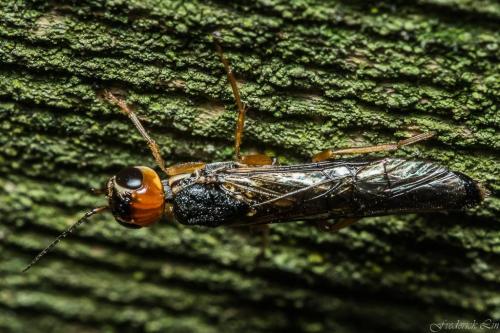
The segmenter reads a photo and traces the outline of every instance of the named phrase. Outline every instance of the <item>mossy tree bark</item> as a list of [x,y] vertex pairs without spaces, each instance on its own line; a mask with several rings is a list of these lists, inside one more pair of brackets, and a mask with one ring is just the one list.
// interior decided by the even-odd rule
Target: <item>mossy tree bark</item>
[[[5,332],[79,331],[94,332],[253,332],[260,331],[357,332],[363,329],[393,331],[426,331],[433,321],[500,319],[499,157],[499,43],[500,7],[496,1],[434,0],[377,2],[373,1],[260,1],[248,2],[147,0],[143,1],[0,0],[0,182],[2,189],[0,196],[0,331]],[[236,111],[229,86],[210,39],[213,30],[222,32],[225,50],[240,81],[242,96],[249,110],[243,149],[276,155],[282,163],[304,162],[319,150],[389,142],[423,131],[437,131],[437,138],[395,153],[400,157],[432,159],[483,182],[493,194],[481,207],[462,213],[370,217],[336,234],[324,234],[304,223],[281,224],[272,228],[269,257],[256,263],[260,238],[240,230],[191,228],[165,224],[137,231],[123,230],[110,215],[98,216],[67,240],[27,274],[18,274],[32,256],[77,218],[85,208],[100,205],[104,199],[93,197],[86,188],[100,186],[123,166],[154,164],[143,141],[123,115],[99,98],[99,89],[110,88],[124,92],[156,139],[169,163],[194,160],[215,161],[231,159]]]

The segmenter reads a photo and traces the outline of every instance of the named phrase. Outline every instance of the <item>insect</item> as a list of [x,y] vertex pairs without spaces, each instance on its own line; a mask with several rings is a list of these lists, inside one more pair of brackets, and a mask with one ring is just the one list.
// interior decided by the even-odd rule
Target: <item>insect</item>
[[[235,161],[211,163],[195,162],[166,167],[158,146],[145,129],[138,117],[125,101],[106,90],[103,96],[119,108],[130,119],[147,143],[160,170],[165,174],[166,178],[161,179],[158,173],[151,168],[144,166],[127,167],[109,179],[105,193],[109,204],[91,210],[54,240],[51,244],[38,254],[23,271],[27,271],[62,239],[95,214],[109,210],[120,225],[130,228],[148,227],[163,218],[169,221],[176,221],[182,224],[212,227],[242,225],[266,225],[271,223],[302,220],[320,221],[327,230],[334,231],[352,224],[358,217],[414,212],[457,210],[476,205],[484,198],[486,192],[481,185],[466,175],[451,171],[433,162],[401,159],[389,157],[375,158],[362,156],[367,153],[394,151],[401,147],[431,138],[434,133],[423,133],[397,143],[335,150],[329,149],[314,156],[312,163],[282,166],[266,155],[241,155],[240,151],[246,111],[246,107],[242,102],[235,77],[220,45],[220,37],[215,34],[214,39],[217,53],[224,67],[239,111],[235,135]],[[361,157],[337,159],[341,155],[361,155]]]

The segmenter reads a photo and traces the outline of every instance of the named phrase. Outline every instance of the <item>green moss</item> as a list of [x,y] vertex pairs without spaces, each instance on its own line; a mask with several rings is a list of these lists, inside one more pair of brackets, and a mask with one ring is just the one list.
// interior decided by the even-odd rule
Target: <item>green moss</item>
[[[173,1],[36,1],[7,2],[0,5],[0,141],[0,261],[0,330],[9,332],[76,331],[101,332],[250,332],[303,331],[308,332],[421,331],[437,320],[499,318],[498,283],[499,232],[497,224],[500,210],[498,103],[500,89],[498,3],[491,1],[463,1],[375,2],[319,0],[232,2],[190,0],[181,4]],[[269,253],[258,261],[260,235],[237,229],[205,229],[166,224],[136,231],[124,230],[107,213],[95,218],[61,244],[27,275],[18,274],[32,256],[80,216],[84,209],[102,204],[105,198],[92,196],[86,188],[99,188],[124,165],[154,165],[146,146],[127,119],[99,96],[104,88],[123,93],[158,142],[169,164],[191,160],[216,161],[231,159],[236,107],[209,34],[216,29],[222,32],[223,46],[239,80],[243,100],[249,108],[243,147],[245,152],[266,152],[286,164],[308,161],[312,154],[329,147],[342,148],[394,141],[425,130],[438,133],[432,140],[397,151],[396,156],[434,160],[481,181],[493,194],[479,207],[462,213],[410,215],[367,218],[335,234],[321,233],[307,222],[273,225]]]

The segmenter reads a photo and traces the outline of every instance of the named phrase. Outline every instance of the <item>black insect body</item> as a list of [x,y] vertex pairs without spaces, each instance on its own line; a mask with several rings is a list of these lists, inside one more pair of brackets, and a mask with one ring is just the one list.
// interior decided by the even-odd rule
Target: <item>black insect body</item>
[[207,164],[206,168],[169,186],[166,180],[163,184],[175,193],[171,201],[175,218],[182,224],[214,227],[225,225],[261,224],[285,221],[370,216],[414,212],[456,210],[475,205],[482,200],[482,190],[472,179],[460,173],[453,172],[435,163],[391,158],[371,159],[345,159],[333,161],[287,166],[266,166],[254,167],[242,166],[237,163]]
[[[336,150],[326,150],[313,157],[313,163],[287,166],[276,165],[272,159],[264,155],[240,155],[240,147],[246,110],[240,98],[236,80],[215,35],[217,51],[225,68],[239,110],[235,140],[236,162],[206,163],[200,162],[188,163],[166,167],[158,146],[145,130],[136,114],[120,99],[108,91],[103,92],[105,99],[117,105],[130,119],[146,141],[159,167],[167,176],[163,181],[153,169],[142,166],[126,168],[110,179],[105,190],[109,205],[96,208],[88,212],[77,222],[58,237],[26,267],[25,272],[63,238],[92,215],[109,209],[119,224],[131,228],[139,228],[151,225],[164,217],[169,221],[177,221],[186,225],[197,225],[210,227],[242,225],[264,225],[272,223],[300,220],[326,220],[338,218],[352,218],[376,215],[463,209],[477,204],[484,198],[485,192],[479,184],[467,176],[447,169],[433,162],[386,158],[375,159],[364,157],[338,160],[339,155],[361,155],[373,152],[394,151],[398,148],[431,138],[434,133],[423,133],[392,144]],[[337,230],[351,223],[335,222],[329,230]]]

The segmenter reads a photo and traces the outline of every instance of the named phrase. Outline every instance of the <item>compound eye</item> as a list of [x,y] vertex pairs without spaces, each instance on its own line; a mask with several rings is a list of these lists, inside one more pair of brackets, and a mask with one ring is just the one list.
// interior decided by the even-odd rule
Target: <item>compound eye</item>
[[115,176],[115,180],[118,185],[122,187],[130,190],[134,190],[140,188],[143,182],[143,174],[139,168],[133,167],[129,167],[122,170]]

